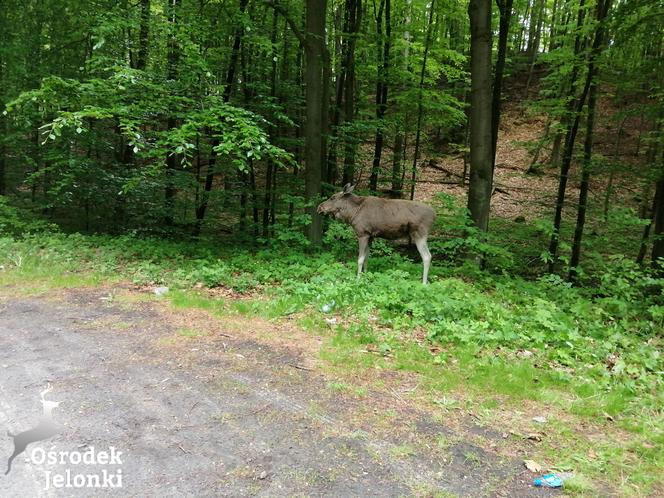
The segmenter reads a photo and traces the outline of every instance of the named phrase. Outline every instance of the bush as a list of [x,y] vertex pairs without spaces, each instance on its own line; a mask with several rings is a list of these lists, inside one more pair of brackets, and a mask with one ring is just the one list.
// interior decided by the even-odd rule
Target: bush
[[27,210],[16,207],[10,204],[6,197],[0,195],[0,236],[16,237],[20,237],[26,234],[48,231],[57,231],[57,226],[49,223],[36,217],[34,214]]

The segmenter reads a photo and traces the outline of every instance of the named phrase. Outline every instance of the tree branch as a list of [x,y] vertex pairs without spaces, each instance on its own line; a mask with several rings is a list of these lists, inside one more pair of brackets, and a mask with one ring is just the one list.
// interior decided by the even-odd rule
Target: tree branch
[[306,40],[304,35],[293,19],[290,14],[285,8],[273,1],[264,1],[265,5],[274,9],[278,13],[283,16],[286,21],[296,37],[299,41],[304,48],[306,45]]

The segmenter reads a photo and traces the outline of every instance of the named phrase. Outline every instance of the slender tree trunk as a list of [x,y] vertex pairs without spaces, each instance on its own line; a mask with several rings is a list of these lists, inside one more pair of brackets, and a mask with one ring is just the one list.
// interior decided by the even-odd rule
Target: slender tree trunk
[[[7,136],[7,127],[5,115],[0,111],[0,195],[4,195],[7,193],[6,170],[6,145],[5,141]],[[7,10],[0,8],[0,43],[6,43],[8,35],[9,26],[7,24]],[[5,61],[3,60],[4,52],[0,49],[0,101],[5,102],[5,97],[4,92],[7,87],[4,78],[4,74]]]
[[136,63],[136,69],[141,70],[145,70],[147,65],[149,38],[150,4],[150,0],[141,0],[139,40],[139,46],[138,55]]
[[532,62],[534,63],[536,58],[539,51],[541,39],[543,23],[545,12],[545,0],[541,0],[540,2],[535,36],[532,57],[533,57]]
[[[213,185],[217,159],[217,153],[215,149],[219,144],[219,140],[214,137],[211,141],[211,150],[209,158],[203,195],[201,197],[201,201],[196,210],[196,215],[197,221],[195,231],[197,235],[200,231],[208,205],[210,193]],[[225,80],[226,84],[223,93],[223,101],[227,103],[231,97],[235,80],[235,74],[240,54],[240,49],[242,40],[244,33],[243,25],[241,22],[236,28],[234,35],[232,48]],[[239,9],[240,15],[244,14],[248,4],[248,0],[240,0]]]
[[[640,214],[643,219],[650,217],[650,222],[643,229],[638,253],[636,259],[637,264],[642,265],[646,255],[649,238],[653,223],[655,210],[657,206],[657,195],[653,196],[652,201],[650,201],[650,187],[649,183],[646,187],[644,192],[645,196],[642,209]],[[649,201],[651,204],[650,211],[649,213],[647,205]]]
[[[150,13],[151,4],[150,0],[140,0],[140,19],[138,56],[135,60],[134,69],[145,71],[147,64],[149,41]],[[131,169],[134,162],[134,154],[133,147],[129,142],[126,137],[120,135],[121,162],[127,170]],[[117,220],[122,221],[126,218],[126,195],[118,195],[115,210],[115,216]],[[175,126],[170,121],[167,126]],[[120,131],[119,126],[116,130]]]
[[[615,173],[613,167],[609,173],[609,177],[606,191],[603,206],[603,212],[604,222],[608,221],[608,215],[610,207],[610,202],[613,189],[613,185]],[[614,150],[614,162],[618,161],[624,126],[626,119],[626,117],[621,120],[619,125],[616,142]]]
[[[262,230],[264,238],[269,236],[269,225],[271,201],[273,193],[272,189],[273,185],[273,175],[276,176],[276,165],[273,160],[268,160],[266,170],[265,190],[264,194],[262,218]],[[277,47],[276,43],[278,23],[278,13],[276,9],[273,9],[272,16],[272,26],[270,39],[271,43],[271,55],[270,94],[273,101],[275,101],[277,96]]]
[[[167,78],[174,81],[177,77],[180,53],[176,33],[178,21],[178,11],[181,0],[168,0],[168,15],[171,32],[169,35],[167,59]],[[175,172],[177,168],[177,158],[175,154],[168,154],[166,161],[166,176],[165,199],[164,211],[165,209],[164,223],[168,226],[172,226],[174,222],[173,216],[175,205],[175,199],[176,189],[174,183]],[[172,114],[169,110],[169,116],[167,120],[167,129],[170,130],[176,126],[176,121]]]
[[[404,163],[405,153],[405,124],[401,123],[397,123],[397,128],[394,141],[391,191],[394,198],[402,198],[403,182],[405,172]],[[411,39],[410,33],[411,15],[411,0],[406,0],[405,6],[404,21],[405,26],[403,36],[404,45],[403,52],[403,71],[407,74],[409,67],[409,55]],[[451,39],[450,43],[452,47],[454,46]],[[409,112],[406,109],[405,115]]]
[[595,115],[596,93],[596,84],[593,83],[589,92],[588,105],[588,111],[586,131],[586,136],[584,142],[584,154],[579,191],[579,199],[576,224],[572,246],[569,272],[568,273],[568,280],[574,282],[577,277],[577,268],[580,262],[581,246],[586,217],[588,196],[590,180],[590,170],[591,166],[594,122]]
[[[5,142],[7,134],[7,129],[5,117],[0,114],[0,195],[6,195],[8,190],[7,188],[6,171],[6,155],[7,151]],[[0,58],[0,86],[2,83],[2,61]]]
[[537,172],[537,165],[539,157],[544,146],[550,134],[551,120],[549,119],[546,124],[544,132],[541,139],[539,140],[532,158],[528,168],[525,174],[533,174]]
[[345,0],[343,8],[339,7],[335,10],[334,23],[335,32],[340,33],[336,36],[335,47],[336,58],[340,61],[336,72],[335,89],[335,96],[330,115],[330,126],[331,140],[328,145],[327,172],[326,180],[329,185],[335,185],[338,175],[337,152],[341,126],[344,118],[343,113],[343,93],[345,88],[346,66],[347,53],[348,49],[349,18],[351,0]]
[[422,123],[423,117],[423,100],[424,82],[426,71],[426,66],[431,43],[434,22],[435,4],[435,0],[432,0],[430,7],[427,31],[420,75],[418,94],[418,107],[415,142],[413,159],[413,163],[411,171],[410,200],[414,199],[415,188],[417,175],[417,163],[419,156]]
[[[467,107],[466,114],[466,123],[464,137],[463,167],[462,177],[460,182],[460,186],[464,187],[466,184],[466,180],[468,177],[468,173],[470,157],[470,113]],[[470,94],[467,90],[465,99],[466,103],[470,98]]]
[[575,281],[577,274],[577,270],[580,260],[582,240],[586,215],[592,157],[593,139],[597,94],[597,59],[604,45],[604,21],[610,8],[612,0],[598,0],[596,8],[596,19],[598,23],[590,59],[587,78],[589,82],[586,129],[586,134],[584,142],[584,152],[577,219],[572,247],[568,280]]
[[557,17],[559,0],[554,0],[552,8],[551,21],[549,27],[549,32],[548,43],[545,43],[545,53],[548,49],[549,52],[556,48],[555,43],[555,35],[557,27]]
[[521,22],[521,28],[518,39],[516,44],[517,52],[520,54],[524,52],[523,44],[525,40],[525,35],[527,27],[526,21],[528,18],[530,10],[530,0],[527,0],[524,15]]
[[488,228],[493,175],[492,117],[491,52],[492,39],[491,26],[491,0],[470,0],[468,10],[470,18],[471,34],[471,81],[470,114],[470,180],[468,198],[468,207],[473,222],[481,231],[486,232]]
[[398,131],[395,137],[394,144],[393,155],[392,178],[391,192],[393,197],[397,198],[401,198],[403,186],[401,182],[403,165],[403,148],[404,136],[402,132]]
[[544,0],[539,0],[537,11],[533,10],[530,22],[531,22],[529,34],[528,48],[527,50],[530,64],[525,93],[528,94],[533,75],[539,47],[541,35],[542,21],[544,9]]
[[498,52],[494,78],[492,98],[492,127],[492,169],[495,169],[496,152],[501,110],[501,104],[502,82],[506,58],[509,29],[512,12],[513,0],[496,0],[500,13],[500,24],[499,31]]
[[253,230],[254,242],[258,236],[259,232],[259,215],[258,196],[257,192],[255,174],[255,170],[253,161],[250,161],[249,168],[249,173],[250,189],[252,200],[252,208]]
[[[379,69],[377,78],[376,101],[376,116],[378,123],[376,131],[374,156],[370,178],[370,189],[373,193],[377,191],[378,180],[384,139],[383,123],[387,107],[389,62],[391,41],[391,0],[382,0],[377,18],[377,35],[380,41],[379,45],[382,49],[381,59],[379,63]],[[385,37],[382,41],[382,19],[383,13],[385,22]]]
[[[321,194],[323,143],[322,136],[324,127],[322,122],[323,110],[323,79],[325,59],[325,24],[327,5],[327,0],[307,0],[305,18],[305,50],[306,60],[304,81],[305,85],[306,115],[305,140],[305,197],[308,202],[314,202]],[[311,222],[308,232],[308,238],[312,245],[316,246],[320,245],[322,238],[322,217],[317,214],[315,205],[308,209],[311,218]]]
[[[330,176],[328,161],[328,148],[330,128],[329,126],[330,94],[331,68],[331,63],[329,51],[326,46],[323,47],[322,90],[321,123],[321,169],[322,181],[326,182]],[[321,183],[321,192],[323,192],[324,185]]]
[[[559,242],[559,236],[568,178],[576,136],[578,131],[580,117],[586,98],[588,92],[591,79],[586,78],[586,83],[580,96],[575,100],[571,100],[569,110],[573,113],[566,132],[562,161],[560,169],[560,174],[554,218],[553,231],[550,241],[549,248],[549,256],[548,271],[553,273]],[[575,43],[575,58],[577,58],[581,52],[582,39],[581,28],[583,24],[585,4],[584,0],[580,0],[577,21],[577,31]],[[570,80],[570,88],[574,89],[579,67],[578,63],[575,60]]]
[[[304,63],[303,50],[297,50],[295,67],[297,68],[296,86],[300,91],[300,97],[306,101],[306,92],[304,82]],[[299,169],[298,165],[302,162],[303,156],[303,151],[300,145],[302,136],[302,126],[295,126],[295,133],[296,145],[294,153],[294,164],[292,174],[293,180],[298,179]],[[288,216],[288,228],[292,227],[295,212],[294,207],[294,203],[289,201]],[[300,109],[299,108],[297,113],[300,123],[304,122],[304,118]],[[299,40],[301,41],[302,48],[306,50],[306,41]]]
[[549,166],[560,166],[560,154],[562,143],[564,133],[557,129],[553,140],[551,154],[549,160]]
[[536,51],[535,42],[536,30],[538,17],[542,7],[543,0],[532,0],[533,2],[531,10],[530,15],[528,26],[528,41],[526,51],[529,63],[532,63],[533,58]]
[[4,142],[6,134],[6,128],[5,121],[1,116],[0,118],[0,182],[0,195],[4,195],[7,193],[6,170],[6,147]]
[[[349,12],[349,26],[352,26],[352,36],[349,36],[347,57],[345,66],[344,93],[344,101],[343,114],[348,127],[354,121],[355,115],[355,86],[356,82],[355,73],[355,50],[357,42],[357,37],[361,26],[362,10],[362,0],[352,0],[352,7]],[[354,178],[356,142],[354,135],[347,130],[344,139],[344,167],[342,181],[343,184],[352,183]]]
[[[664,261],[661,260],[664,258],[664,177],[660,177],[656,184],[656,189],[654,206],[653,211],[653,223],[654,233],[652,250],[651,255],[651,263],[656,272],[660,275],[664,274]],[[664,155],[660,156],[660,167],[664,167]]]

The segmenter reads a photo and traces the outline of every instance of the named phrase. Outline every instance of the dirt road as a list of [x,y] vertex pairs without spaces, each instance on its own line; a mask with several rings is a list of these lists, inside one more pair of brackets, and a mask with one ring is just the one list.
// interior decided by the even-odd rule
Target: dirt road
[[[399,416],[388,419],[395,426],[374,430],[357,421],[358,408],[372,407],[372,393],[359,400],[343,392],[330,392],[324,372],[303,366],[303,358],[289,349],[251,339],[251,329],[241,334],[224,333],[223,318],[217,329],[204,337],[186,337],[176,313],[168,313],[156,302],[121,303],[109,296],[109,289],[85,289],[37,297],[0,296],[0,496],[271,496],[544,496],[552,492],[534,489],[518,458],[502,458],[454,436],[449,429],[414,411],[408,417],[417,423],[405,428],[410,438],[428,441],[441,436],[452,442],[444,454],[418,446],[404,446],[404,429]],[[53,438],[31,444],[14,460],[12,470],[3,476],[7,460],[14,450],[13,440],[5,432],[16,434],[36,427],[46,407],[39,395],[50,384],[53,390],[43,395],[60,430]],[[76,461],[87,453],[96,463]],[[48,462],[49,450],[59,460]]]

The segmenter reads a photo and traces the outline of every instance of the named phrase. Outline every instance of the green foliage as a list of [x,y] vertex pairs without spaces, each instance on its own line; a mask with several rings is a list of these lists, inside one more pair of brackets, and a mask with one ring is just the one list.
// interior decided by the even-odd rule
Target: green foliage
[[[448,194],[441,193],[436,195],[433,204],[437,212],[435,234],[431,241],[430,246],[434,252],[459,260],[466,259],[471,255],[481,256],[487,263],[488,268],[506,270],[513,266],[513,258],[510,252],[487,238],[486,234],[477,229],[470,218],[467,208],[462,205],[459,199]],[[440,236],[441,231],[445,236]]]
[[[319,311],[326,305],[335,312],[359,320],[347,331],[362,341],[375,342],[374,326],[401,333],[416,329],[424,330],[431,342],[474,348],[482,354],[508,356],[522,350],[529,350],[537,360],[571,379],[566,372],[572,372],[605,389],[626,388],[632,396],[660,392],[664,359],[661,355],[661,333],[664,317],[663,283],[632,263],[615,257],[600,276],[600,285],[594,289],[575,288],[553,275],[529,282],[515,277],[480,275],[470,282],[452,275],[459,270],[434,267],[431,284],[423,287],[419,281],[420,265],[387,248],[375,251],[370,262],[370,271],[357,280],[355,276],[355,254],[348,255],[350,238],[339,226],[333,225],[329,242],[338,245],[336,252],[349,258],[345,260],[330,253],[308,254],[291,247],[286,250],[277,247],[256,252],[241,250],[225,250],[217,243],[188,244],[127,236],[118,238],[54,235],[28,236],[22,241],[3,240],[2,255],[0,264],[25,272],[44,264],[70,270],[86,267],[107,275],[121,274],[140,284],[165,284],[172,288],[212,287],[223,286],[243,293],[262,286],[273,299],[271,306],[276,314],[289,314],[299,310]],[[20,269],[16,264],[17,254],[21,260]]]
[[39,218],[29,211],[13,206],[6,197],[0,195],[0,237],[17,237],[33,233],[51,230],[57,230],[56,226]]

